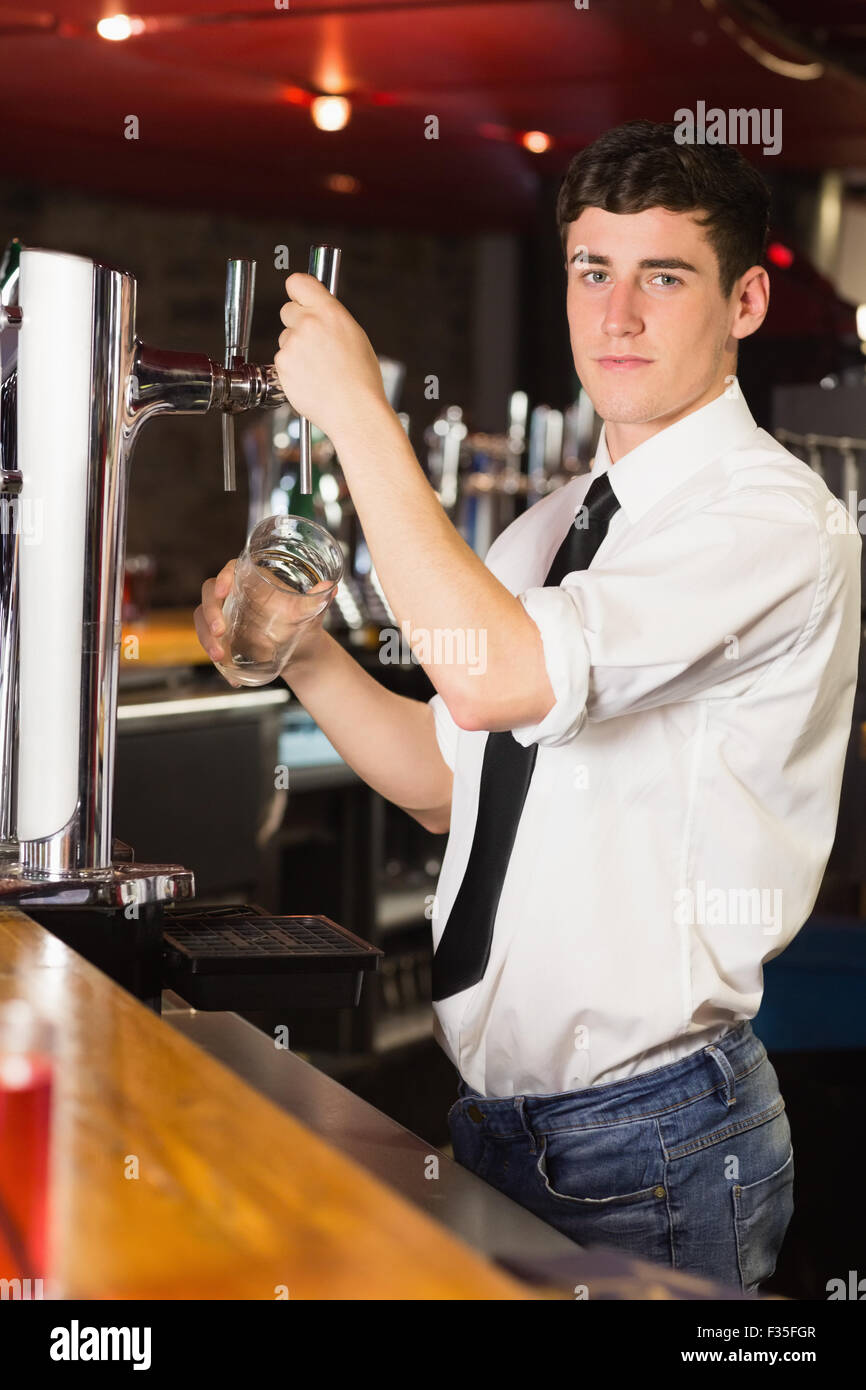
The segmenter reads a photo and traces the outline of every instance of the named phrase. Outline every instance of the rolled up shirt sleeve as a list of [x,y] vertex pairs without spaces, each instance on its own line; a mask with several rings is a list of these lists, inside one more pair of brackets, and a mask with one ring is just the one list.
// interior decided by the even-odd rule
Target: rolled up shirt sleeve
[[558,746],[576,737],[585,723],[716,693],[721,697],[750,687],[765,668],[806,638],[826,602],[829,545],[834,542],[860,545],[858,539],[829,535],[809,508],[783,490],[749,487],[634,540],[593,567],[566,575],[560,586],[533,587],[517,595],[541,634],[546,670],[556,701],[540,722],[511,730],[520,745]]
[[438,744],[443,758],[453,773],[455,769],[458,737],[461,731],[451,715],[442,696],[437,693],[427,701],[434,714],[434,726]]

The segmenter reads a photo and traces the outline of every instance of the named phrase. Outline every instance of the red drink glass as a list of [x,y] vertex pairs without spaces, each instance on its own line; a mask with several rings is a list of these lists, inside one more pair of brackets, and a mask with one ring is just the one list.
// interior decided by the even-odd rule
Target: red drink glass
[[13,1000],[0,1004],[0,1279],[32,1282],[28,1285],[16,1284],[14,1296],[42,1297],[42,1282],[46,1277],[52,1077],[53,1069],[51,1025],[23,1000]]

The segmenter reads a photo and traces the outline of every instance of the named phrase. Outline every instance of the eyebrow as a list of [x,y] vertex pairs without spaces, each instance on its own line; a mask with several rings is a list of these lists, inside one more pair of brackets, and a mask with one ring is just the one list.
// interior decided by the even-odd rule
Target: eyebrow
[[[659,258],[645,258],[638,262],[638,269],[647,269],[668,270],[677,269],[699,273],[694,265],[678,257],[663,257]],[[608,267],[613,263],[609,257],[593,253],[581,256],[578,250],[568,259],[573,264],[580,256],[580,263],[586,265],[598,265]]]

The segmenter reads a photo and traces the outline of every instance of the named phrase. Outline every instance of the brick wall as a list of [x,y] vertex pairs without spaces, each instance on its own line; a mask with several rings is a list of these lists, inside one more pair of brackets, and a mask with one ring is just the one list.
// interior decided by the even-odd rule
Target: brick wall
[[[413,444],[421,451],[423,431],[437,411],[436,403],[423,399],[424,376],[435,372],[440,378],[441,403],[467,404],[472,398],[472,318],[475,281],[475,242],[469,238],[430,236],[284,219],[256,220],[163,208],[0,181],[0,246],[16,234],[27,244],[92,256],[133,273],[138,281],[137,333],[155,346],[202,352],[222,361],[224,342],[223,307],[226,258],[239,255],[257,259],[257,294],[250,349],[252,361],[271,362],[280,330],[279,309],[285,299],[284,272],[274,270],[274,246],[288,245],[291,268],[306,271],[310,243],[333,242],[344,248],[339,295],[367,332],[377,352],[408,364],[400,407],[411,413]],[[154,420],[143,430],[133,460],[129,493],[128,551],[155,553],[159,566],[153,602],[162,605],[197,603],[202,582],[242,547],[246,530],[247,491],[240,449],[237,494],[223,493],[219,416]]]

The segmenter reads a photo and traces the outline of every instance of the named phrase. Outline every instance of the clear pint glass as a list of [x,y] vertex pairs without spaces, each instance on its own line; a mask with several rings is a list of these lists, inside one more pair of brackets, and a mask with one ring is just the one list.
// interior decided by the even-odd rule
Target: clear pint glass
[[215,663],[226,677],[248,687],[263,685],[276,678],[313,621],[324,613],[339,584],[343,571],[343,556],[338,542],[322,527],[304,518],[277,514],[257,524],[235,565],[233,586],[222,608],[227,631],[219,639],[227,650],[226,663]]

